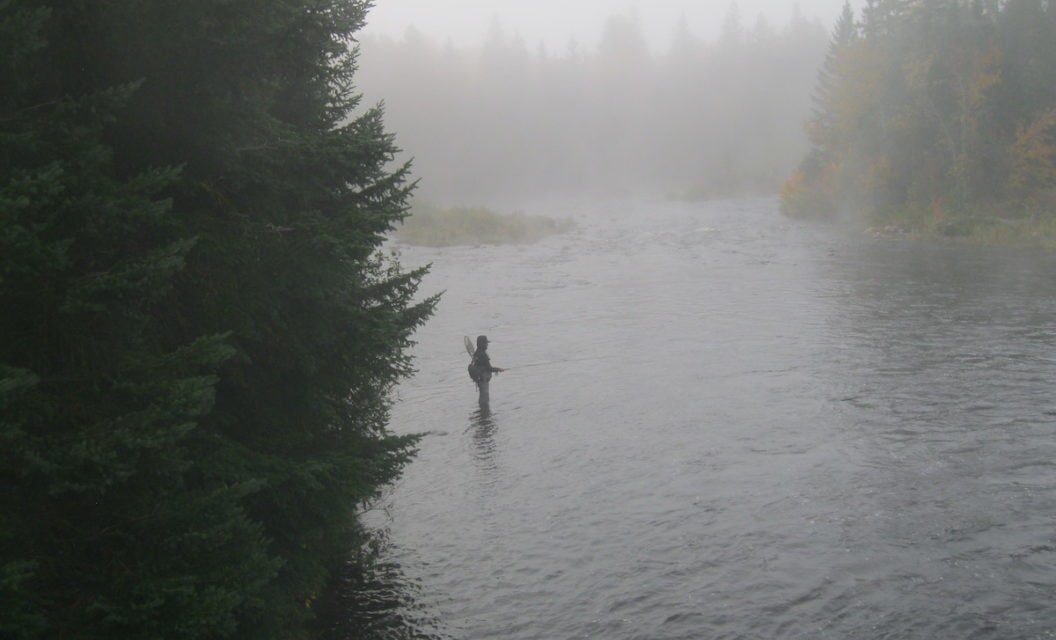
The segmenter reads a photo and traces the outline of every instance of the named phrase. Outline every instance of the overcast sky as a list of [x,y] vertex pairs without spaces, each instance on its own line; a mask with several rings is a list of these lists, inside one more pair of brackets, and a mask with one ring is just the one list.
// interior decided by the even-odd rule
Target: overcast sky
[[[711,39],[717,35],[731,2],[727,0],[376,0],[365,33],[400,37],[412,26],[442,42],[449,39],[458,44],[479,44],[495,20],[509,32],[518,32],[531,47],[542,41],[552,51],[564,51],[573,37],[582,47],[593,47],[597,42],[605,20],[612,13],[636,14],[652,46],[659,49],[664,47],[681,16],[685,15],[691,31],[700,38]],[[743,23],[751,27],[761,13],[774,25],[782,25],[787,22],[797,4],[804,15],[818,17],[831,26],[845,0],[739,0],[737,4]],[[860,0],[852,0],[852,6],[860,5]]]

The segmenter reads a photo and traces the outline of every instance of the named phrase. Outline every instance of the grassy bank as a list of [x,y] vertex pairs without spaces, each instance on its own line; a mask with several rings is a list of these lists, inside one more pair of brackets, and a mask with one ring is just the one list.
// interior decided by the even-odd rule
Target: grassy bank
[[442,247],[472,245],[522,244],[534,242],[549,236],[566,232],[574,228],[571,221],[528,215],[521,213],[503,214],[484,207],[458,207],[442,208],[426,203],[417,203],[412,210],[412,214],[396,229],[395,236],[398,241],[417,246]]
[[937,239],[957,241],[966,243],[1041,247],[1050,250],[1056,250],[1056,210],[1046,210],[1015,204],[1001,204],[953,213],[935,208],[929,211],[917,210],[907,210],[875,217],[869,232],[879,235],[899,235],[924,239]]

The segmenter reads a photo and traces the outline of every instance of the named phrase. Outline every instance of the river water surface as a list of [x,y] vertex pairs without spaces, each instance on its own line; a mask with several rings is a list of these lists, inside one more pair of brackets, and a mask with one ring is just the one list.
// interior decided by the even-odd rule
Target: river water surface
[[[538,639],[900,638],[1018,639],[1056,636],[1056,258],[1029,251],[925,244],[852,236],[783,219],[770,198],[695,204],[640,201],[563,203],[532,211],[577,220],[577,231],[529,246],[402,250],[405,266],[433,263],[425,290],[446,292],[437,315],[418,335],[417,376],[401,386],[391,425],[397,433],[430,431],[417,458],[366,521],[389,532],[382,560],[392,583],[380,588],[373,624],[391,637]],[[489,335],[493,364],[514,369],[491,382],[491,412],[481,412],[467,372],[463,336]]]

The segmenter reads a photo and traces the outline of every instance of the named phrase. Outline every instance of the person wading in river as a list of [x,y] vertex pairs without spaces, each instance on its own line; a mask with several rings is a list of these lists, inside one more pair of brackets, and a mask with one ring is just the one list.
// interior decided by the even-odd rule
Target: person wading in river
[[469,372],[471,377],[477,385],[479,393],[479,402],[482,407],[490,403],[489,386],[492,375],[506,370],[492,366],[487,352],[488,340],[487,336],[478,336],[476,349],[472,357],[472,361],[469,367]]

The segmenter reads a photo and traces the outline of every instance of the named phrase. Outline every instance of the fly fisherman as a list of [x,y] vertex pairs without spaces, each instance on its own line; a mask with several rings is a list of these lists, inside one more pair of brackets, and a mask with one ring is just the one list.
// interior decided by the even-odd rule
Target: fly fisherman
[[478,336],[475,350],[472,355],[472,361],[469,367],[469,374],[477,385],[479,392],[479,402],[482,407],[486,406],[490,403],[489,386],[492,375],[506,370],[492,366],[487,352],[488,340],[487,336]]

